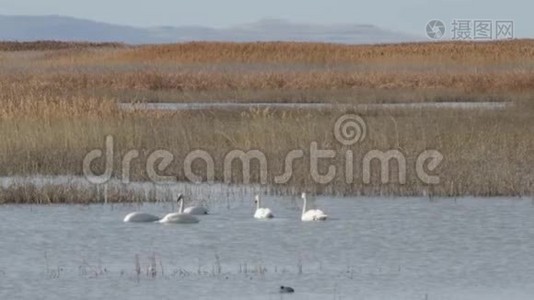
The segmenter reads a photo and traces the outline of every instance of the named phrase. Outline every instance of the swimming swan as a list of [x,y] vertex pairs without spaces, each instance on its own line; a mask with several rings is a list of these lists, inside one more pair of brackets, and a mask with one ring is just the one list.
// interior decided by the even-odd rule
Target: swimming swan
[[270,209],[268,208],[261,208],[260,198],[259,195],[256,195],[255,197],[256,209],[254,216],[254,218],[259,219],[270,219],[274,217],[274,215]]
[[198,223],[199,219],[194,216],[190,214],[184,213],[184,208],[183,197],[180,193],[176,201],[180,203],[179,210],[179,211],[174,213],[170,213],[165,216],[160,220],[159,219],[159,223],[172,224],[185,224]]
[[323,211],[316,209],[307,210],[307,202],[306,193],[302,193],[302,198],[304,202],[303,205],[301,220],[304,221],[323,221],[327,219],[327,216]]
[[151,214],[140,212],[133,212],[127,215],[126,215],[123,221],[126,222],[155,222],[161,219],[157,216]]
[[201,205],[197,205],[193,206],[190,206],[184,209],[184,213],[194,215],[208,215],[209,213],[208,209],[205,206]]

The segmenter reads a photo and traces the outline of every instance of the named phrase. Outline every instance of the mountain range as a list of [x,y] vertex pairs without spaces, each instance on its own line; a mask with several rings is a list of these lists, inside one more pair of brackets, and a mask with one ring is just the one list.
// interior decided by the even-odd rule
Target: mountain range
[[266,19],[253,23],[245,24],[223,28],[216,28],[197,26],[188,26],[174,27],[166,26],[145,28],[112,24],[56,15],[42,16],[12,16],[0,15],[0,40],[7,41],[25,41],[48,40],[72,41],[107,42],[121,42],[131,44],[162,43],[168,43],[194,41],[232,41],[236,42],[255,41],[293,41],[356,44],[371,44],[422,41],[423,37],[383,29],[372,25],[350,24],[323,25],[315,24],[296,23],[280,19]]

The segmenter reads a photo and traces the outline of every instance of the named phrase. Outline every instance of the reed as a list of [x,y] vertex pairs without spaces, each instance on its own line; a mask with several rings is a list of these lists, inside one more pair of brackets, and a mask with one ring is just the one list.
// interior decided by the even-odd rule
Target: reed
[[[269,163],[268,183],[273,193],[296,193],[302,190],[328,194],[479,196],[514,195],[531,195],[534,188],[534,158],[532,90],[534,86],[532,40],[476,44],[460,43],[418,44],[375,46],[354,46],[288,43],[195,43],[157,46],[89,47],[78,49],[44,50],[36,46],[35,51],[0,50],[0,176],[43,174],[48,175],[82,175],[82,160],[92,149],[103,149],[106,135],[114,136],[114,176],[121,178],[121,158],[133,148],[141,154],[132,165],[131,180],[147,180],[146,159],[153,151],[164,149],[172,153],[176,160],[163,172],[185,182],[183,162],[188,152],[198,149],[206,150],[216,161],[215,180],[224,181],[222,162],[229,151],[258,149],[264,153]],[[213,101],[222,95],[225,101],[261,101],[262,94],[284,102],[327,101],[353,103],[420,101],[512,101],[516,106],[500,111],[472,110],[424,110],[410,111],[395,109],[355,111],[351,110],[294,110],[252,109],[240,111],[213,110],[174,112],[120,111],[116,104],[125,96],[140,100],[194,101],[200,94]],[[352,147],[356,158],[354,183],[347,184],[342,176],[327,185],[317,184],[310,175],[308,163],[302,162],[294,165],[292,179],[284,185],[274,185],[274,177],[284,172],[284,157],[290,150],[303,149],[308,156],[311,142],[317,142],[320,148],[334,150],[340,158],[349,150],[334,138],[333,129],[336,119],[346,113],[356,113],[365,119],[369,132],[365,141]],[[410,166],[406,184],[381,184],[378,174],[373,172],[371,184],[362,183],[361,158],[373,149],[402,151],[411,167],[420,152],[427,149],[439,150],[445,159],[436,172],[441,178],[440,185],[430,186],[421,183]],[[0,190],[0,203],[90,203],[103,201],[93,189],[72,186],[58,187],[14,186]],[[142,196],[128,195],[127,191],[111,191],[109,202],[138,201]],[[241,183],[241,168],[232,168],[232,183]],[[331,161],[341,174],[345,167],[343,158]],[[252,166],[252,183],[259,182],[259,171]],[[194,164],[194,171],[206,175],[203,166]],[[3,45],[9,49],[18,49],[19,45]]]
[[52,41],[44,41],[22,42],[18,42],[2,41],[0,44],[0,51],[36,51],[53,50],[76,49],[99,48],[118,48],[125,47],[125,45],[118,43],[103,43],[81,42],[74,42]]
[[532,63],[534,56],[534,42],[530,40],[477,43],[431,43],[367,46],[303,43],[189,43],[182,44],[133,46],[113,44],[88,44],[48,42],[0,44],[0,80],[6,85],[27,84],[46,90],[59,90],[66,93],[118,96],[123,101],[156,101],[160,100],[191,101],[202,99],[249,101],[261,95],[272,101],[314,101],[347,102],[376,101],[381,102],[404,101],[504,101],[510,101],[530,95],[534,87]]

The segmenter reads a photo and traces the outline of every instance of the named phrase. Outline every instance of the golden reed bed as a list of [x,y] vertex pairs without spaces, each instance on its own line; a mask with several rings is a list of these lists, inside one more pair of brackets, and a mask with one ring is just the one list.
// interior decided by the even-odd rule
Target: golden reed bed
[[[51,42],[31,43],[0,43],[0,176],[43,174],[54,175],[83,175],[82,162],[87,153],[95,148],[103,149],[106,136],[113,135],[115,144],[114,176],[121,178],[120,160],[130,150],[139,149],[140,159],[132,164],[131,180],[147,180],[146,159],[154,150],[165,149],[174,154],[175,160],[164,172],[182,181],[187,179],[182,168],[186,153],[196,149],[204,149],[220,164],[229,151],[259,149],[265,154],[270,166],[268,181],[274,191],[307,190],[314,192],[346,194],[433,195],[451,196],[470,195],[531,195],[534,188],[533,94],[534,84],[534,40],[480,43],[441,43],[364,46],[294,43],[199,43],[135,46],[115,44],[82,44]],[[314,141],[322,148],[335,150],[341,158],[348,148],[335,140],[333,128],[337,119],[347,112],[360,115],[367,124],[367,139],[351,148],[358,163],[369,150],[397,150],[405,155],[409,169],[405,183],[381,183],[379,174],[373,172],[370,184],[363,183],[362,170],[354,169],[354,181],[348,185],[341,176],[328,184],[318,184],[311,178],[308,163],[295,164],[291,180],[282,185],[274,185],[275,176],[282,173],[285,154],[294,149],[304,149],[307,156]],[[274,110],[162,112],[122,111],[117,108],[117,101],[243,101],[362,103],[460,101],[507,101],[515,104],[504,110],[399,110],[393,109],[358,111]],[[53,188],[17,187],[1,190],[0,198],[3,203],[65,202],[74,201],[76,193],[69,196],[68,189],[52,192]],[[427,149],[438,149],[443,155],[443,161],[435,172],[442,179],[438,185],[426,185],[413,172],[416,155]],[[242,170],[235,167],[232,183],[240,183]],[[223,171],[219,166],[215,171],[215,181],[224,181]],[[342,158],[332,162],[341,173],[345,165]],[[259,180],[258,170],[252,167],[252,183]],[[204,175],[203,165],[194,165],[194,170]],[[392,173],[398,168],[392,163]]]

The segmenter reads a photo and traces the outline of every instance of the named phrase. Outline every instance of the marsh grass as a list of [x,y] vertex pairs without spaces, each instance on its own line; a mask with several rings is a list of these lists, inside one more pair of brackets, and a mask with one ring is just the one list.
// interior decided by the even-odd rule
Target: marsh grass
[[[269,181],[274,192],[293,193],[303,190],[317,193],[379,195],[428,195],[457,196],[468,195],[487,196],[531,194],[534,180],[532,169],[534,144],[530,136],[534,129],[531,112],[516,108],[497,112],[484,111],[480,112],[446,110],[411,112],[394,110],[357,112],[365,118],[368,128],[368,140],[351,148],[355,154],[355,179],[353,184],[346,184],[342,175],[344,164],[343,155],[346,150],[333,137],[333,123],[344,111],[289,111],[269,110],[180,112],[172,113],[120,112],[118,116],[91,121],[82,117],[74,119],[62,118],[45,124],[37,122],[20,127],[13,123],[0,129],[4,137],[2,148],[3,155],[0,164],[3,175],[60,174],[82,175],[81,163],[85,155],[92,149],[103,149],[105,136],[109,134],[115,137],[114,177],[121,178],[121,160],[127,151],[138,148],[141,157],[132,163],[131,176],[134,181],[148,181],[145,165],[147,157],[155,150],[166,149],[174,155],[175,161],[162,173],[176,177],[180,181],[187,181],[183,172],[183,162],[187,153],[199,148],[209,152],[216,162],[216,181],[223,181],[222,163],[226,154],[233,149],[245,150],[260,149],[267,157],[269,164]],[[285,155],[291,150],[302,149],[308,158],[310,142],[317,141],[321,149],[336,150],[338,159],[327,162],[336,166],[341,176],[329,185],[317,185],[309,174],[309,164],[305,161],[294,163],[293,177],[287,184],[279,186],[273,184],[274,176],[282,174]],[[25,186],[2,190],[3,202],[21,203],[34,202],[40,203],[103,202],[104,198],[94,190],[85,191],[70,186],[43,188]],[[407,184],[401,186],[393,175],[391,184],[380,184],[379,172],[374,172],[371,184],[363,184],[361,177],[361,159],[366,152],[373,150],[397,149],[406,156],[408,164]],[[443,180],[438,186],[425,186],[414,174],[415,157],[425,149],[438,149],[446,158],[436,173]],[[116,190],[110,187],[107,198],[108,202],[138,201],[143,195],[128,194],[128,190]],[[237,164],[233,169],[232,183],[242,183],[241,167]],[[252,165],[252,183],[259,181],[258,168]],[[204,165],[194,165],[195,174],[205,175]],[[19,137],[35,132],[39,133],[23,139]],[[327,164],[323,162],[321,172],[325,172]],[[392,164],[392,175],[398,169]]]
[[102,43],[80,42],[73,42],[51,41],[18,42],[1,41],[0,44],[0,51],[41,51],[54,50],[75,49],[98,48],[116,48],[125,47],[125,45],[118,43]]
[[347,45],[319,43],[264,42],[252,43],[196,42],[179,44],[151,45],[129,48],[123,52],[115,52],[112,58],[115,61],[154,61],[175,62],[183,64],[208,63],[230,63],[239,62],[248,64],[259,63],[295,63],[307,65],[320,64],[337,64],[390,61],[400,65],[421,65],[438,62],[451,65],[470,64],[486,64],[490,62],[497,64],[510,61],[523,62],[525,58],[532,57],[534,53],[531,40],[514,40],[482,43],[464,42],[420,43],[413,43],[378,45]]
[[[62,48],[60,55],[50,50],[0,52],[0,175],[82,175],[82,160],[92,149],[103,149],[106,135],[115,137],[114,177],[121,178],[121,157],[132,149],[140,151],[140,158],[132,163],[131,180],[148,181],[145,165],[146,159],[154,150],[165,149],[174,154],[176,160],[163,172],[184,182],[183,161],[191,150],[202,149],[211,154],[217,165],[215,177],[218,182],[224,180],[221,165],[228,151],[258,149],[265,153],[269,163],[269,185],[272,192],[284,194],[302,191],[327,194],[477,196],[531,195],[534,188],[534,142],[531,136],[534,131],[532,96],[534,85],[532,40],[476,44],[464,43],[414,44],[382,46],[352,46],[286,43],[233,44],[197,43],[158,46],[85,48],[82,52]],[[217,109],[174,112],[142,111],[120,111],[116,101],[132,98],[143,101],[150,100],[155,94],[156,100],[193,101],[200,95],[212,100],[260,101],[265,96],[284,102],[332,102],[360,103],[424,101],[514,101],[516,106],[500,111],[472,110],[430,110],[372,109],[359,111],[349,110],[306,110],[254,109],[230,111]],[[319,148],[336,150],[339,158],[347,151],[333,136],[333,127],[337,118],[347,112],[362,115],[369,129],[368,139],[352,148],[356,159],[354,184],[346,184],[342,176],[326,186],[317,184],[311,179],[307,162],[295,163],[292,178],[286,185],[274,186],[274,176],[282,174],[285,155],[291,150],[302,149],[308,155],[311,141],[318,142]],[[1,203],[92,203],[105,201],[95,190],[76,186],[29,186],[11,186],[0,191]],[[396,149],[404,154],[408,162],[407,184],[381,184],[377,173],[373,173],[372,184],[363,184],[361,178],[361,156],[373,149],[383,150]],[[426,186],[413,173],[415,157],[425,149],[437,149],[446,158],[436,172],[442,179],[438,186]],[[124,190],[110,190],[105,200],[112,202],[136,201],[141,197]],[[233,168],[233,183],[241,183],[240,167]],[[337,159],[331,162],[342,173],[345,161]],[[259,181],[258,169],[253,167],[252,183]],[[194,165],[195,173],[206,175],[202,165]],[[305,65],[304,71],[291,71],[293,67]],[[257,64],[266,67],[267,71],[258,70]],[[243,65],[251,70],[240,71]]]
[[110,188],[105,194],[96,187],[63,184],[59,185],[50,185],[17,184],[0,190],[0,204],[88,204],[103,203],[144,202],[157,201],[153,198],[147,198],[140,193],[135,193],[124,189]]
[[[508,100],[531,94],[534,88],[533,40],[518,40],[486,43],[433,43],[362,46],[304,43],[191,43],[168,45],[124,46],[112,44],[40,43],[31,44],[7,43],[0,47],[0,61],[4,67],[0,70],[0,79],[6,85],[24,84],[24,86],[59,91],[63,94],[81,93],[85,95],[117,96],[124,101],[192,101],[200,99],[246,101],[266,97],[262,100],[289,102],[326,101],[330,102],[387,101],[431,101]],[[20,48],[34,51],[14,51]]]

